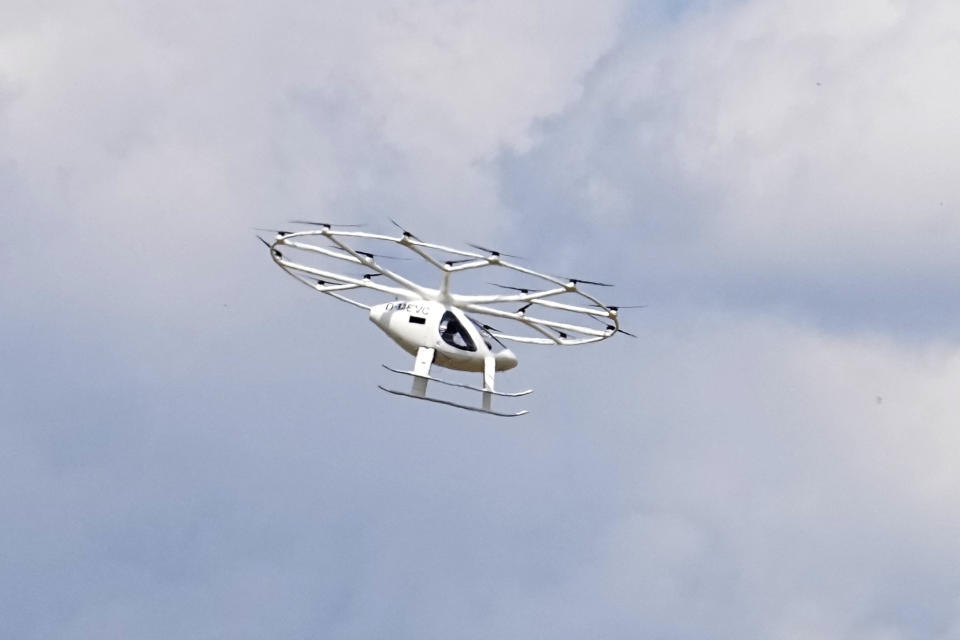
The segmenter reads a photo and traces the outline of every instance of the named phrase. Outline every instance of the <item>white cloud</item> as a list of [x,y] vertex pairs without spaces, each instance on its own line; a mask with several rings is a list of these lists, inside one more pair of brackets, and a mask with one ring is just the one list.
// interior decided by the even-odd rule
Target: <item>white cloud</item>
[[[712,633],[715,637],[837,638],[940,637],[955,621],[957,584],[951,568],[960,560],[956,534],[960,527],[960,481],[954,459],[960,443],[956,427],[956,390],[960,385],[960,351],[946,344],[919,351],[882,337],[836,338],[778,320],[725,314],[703,314],[695,321],[663,318],[637,343],[608,348],[600,359],[556,353],[522,365],[550,367],[534,385],[543,393],[557,439],[587,427],[604,451],[603,461],[617,476],[616,490],[595,500],[613,503],[588,559],[573,563],[554,586],[527,602],[515,619],[504,614],[509,628],[534,629],[549,613],[564,612],[550,623],[557,637],[579,637],[589,628],[610,636]],[[571,393],[579,399],[574,405],[562,401]]]
[[[719,290],[747,304],[769,296],[817,316],[854,315],[858,306],[873,327],[885,323],[880,298],[901,309],[933,308],[956,296],[954,273],[960,266],[960,189],[954,177],[960,170],[960,128],[953,114],[960,108],[960,92],[950,73],[960,62],[955,33],[960,16],[954,2],[930,2],[920,5],[888,2],[832,3],[788,1],[752,2],[690,13],[670,28],[638,28],[589,78],[584,98],[561,116],[545,123],[543,145],[505,160],[506,198],[520,211],[534,211],[538,226],[562,216],[582,221],[596,238],[630,233],[636,250],[609,260],[612,266],[654,274],[643,285],[667,281],[672,290],[695,290],[698,297]],[[937,320],[902,319],[897,330]],[[946,315],[958,318],[953,304]],[[892,309],[887,318],[905,313]]]
[[[484,166],[501,148],[525,148],[532,120],[554,113],[579,95],[581,77],[614,40],[620,2],[585,5],[546,3],[479,5],[463,3],[302,4],[291,2],[269,6],[176,5],[119,7],[88,3],[37,10],[43,17],[7,32],[0,41],[0,82],[14,96],[3,111],[4,145],[30,184],[56,198],[65,176],[71,185],[111,193],[113,175],[145,156],[175,152],[181,160],[163,172],[135,170],[147,197],[157,192],[155,181],[182,180],[197,157],[212,155],[231,186],[243,181],[254,200],[242,214],[270,219],[265,200],[283,198],[290,208],[340,208],[329,215],[352,216],[392,213],[410,218],[479,213],[500,221],[495,189]],[[72,200],[72,209],[93,218],[112,215],[92,193],[90,202]],[[355,211],[366,196],[370,211]]]
[[[955,285],[957,108],[952,4],[784,2],[719,3],[643,27],[620,24],[621,3],[227,4],[22,4],[0,26],[0,202],[17,205],[5,225],[0,355],[13,376],[0,390],[4,510],[16,525],[1,529],[0,599],[15,603],[0,625],[15,637],[88,636],[104,629],[123,636],[282,636],[508,637],[957,638],[958,510],[956,399],[960,373],[949,294]],[[282,280],[248,230],[298,216],[382,221],[391,214],[433,239],[528,242],[531,265],[619,281],[614,303],[653,302],[647,310],[625,313],[625,328],[641,335],[574,350],[518,349],[521,365],[503,384],[538,389],[521,403],[532,415],[508,424],[374,394],[379,363],[404,359],[365,319]],[[937,320],[917,342],[888,290]],[[817,320],[835,309],[860,331],[822,331]]]

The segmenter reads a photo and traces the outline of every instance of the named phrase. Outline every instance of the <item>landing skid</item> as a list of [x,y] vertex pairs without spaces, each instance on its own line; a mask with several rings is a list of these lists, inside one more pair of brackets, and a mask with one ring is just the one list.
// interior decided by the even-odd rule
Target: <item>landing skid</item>
[[[480,407],[462,404],[446,400],[413,394],[396,390],[389,389],[381,385],[378,385],[380,389],[392,394],[452,406],[458,408],[501,417],[518,417],[529,413],[525,409],[515,413],[506,413]],[[465,385],[443,382],[454,386],[472,388]],[[430,378],[432,381],[444,382],[434,378]],[[523,395],[521,394],[501,394],[500,395]],[[397,371],[399,373],[407,373],[409,372]]]
[[[505,392],[485,389],[465,384],[452,382],[426,375],[418,374],[412,371],[407,371],[396,369],[383,363],[384,368],[392,372],[404,375],[413,376],[420,378],[424,378],[429,381],[479,392],[488,393],[498,396],[507,397],[520,397],[532,393],[532,389],[516,392]],[[505,415],[521,415],[519,414],[502,414]]]
[[[495,391],[494,387],[495,365],[495,358],[491,355],[484,358],[483,387],[476,387],[464,384],[451,382],[429,376],[435,353],[433,348],[420,347],[417,352],[413,371],[405,371],[382,365],[389,371],[414,378],[410,392],[399,391],[380,386],[381,389],[389,393],[437,403],[477,412],[504,417],[513,417],[525,415],[527,411],[508,413],[494,411],[491,407],[492,399],[494,395],[505,397],[516,397],[528,394],[533,390],[512,393]],[[427,396],[427,386],[430,381],[482,393],[482,405],[478,407],[440,399]]]

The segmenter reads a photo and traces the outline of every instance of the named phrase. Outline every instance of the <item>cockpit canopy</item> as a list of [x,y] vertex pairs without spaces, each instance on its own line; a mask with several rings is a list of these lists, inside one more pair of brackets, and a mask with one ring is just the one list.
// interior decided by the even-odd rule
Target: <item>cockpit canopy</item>
[[451,311],[448,310],[444,312],[439,324],[439,332],[442,340],[446,343],[456,348],[464,351],[473,352],[477,350],[477,346],[467,329]]

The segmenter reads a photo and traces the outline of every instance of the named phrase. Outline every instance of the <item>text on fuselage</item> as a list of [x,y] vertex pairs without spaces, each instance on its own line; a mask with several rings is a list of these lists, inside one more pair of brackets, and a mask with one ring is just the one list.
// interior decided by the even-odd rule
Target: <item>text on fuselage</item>
[[430,311],[430,306],[425,304],[404,302],[397,302],[395,303],[387,303],[385,309],[387,311],[399,311],[403,310],[413,314],[424,315],[428,315]]

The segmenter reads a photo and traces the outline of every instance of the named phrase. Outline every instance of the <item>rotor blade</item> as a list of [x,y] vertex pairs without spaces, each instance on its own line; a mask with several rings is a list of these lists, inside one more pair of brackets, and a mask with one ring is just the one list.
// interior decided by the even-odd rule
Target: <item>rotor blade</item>
[[604,325],[609,329],[611,325],[607,323],[607,317],[601,317],[590,315],[586,316],[594,321]]
[[608,305],[592,304],[589,306],[598,307],[604,307],[608,309],[613,311],[617,311],[621,309],[625,309],[646,308],[648,305],[643,304],[639,305]]
[[291,220],[290,223],[300,224],[330,228],[336,226],[336,227],[353,228],[357,228],[365,226],[364,224],[341,224],[326,222],[302,220]]
[[536,293],[544,291],[540,289],[531,289],[499,284],[490,282],[486,283],[499,288],[517,291],[526,294],[531,292]]
[[466,317],[482,332],[490,337],[502,347],[507,348],[502,341],[495,336],[491,331],[499,331],[499,330],[486,324],[480,322],[469,316]]
[[292,232],[284,230],[273,229],[267,228],[253,228],[258,231],[268,232],[272,232],[278,234],[279,236],[283,236],[290,235]]
[[378,277],[384,275],[380,273],[365,273],[363,274],[347,274],[350,278],[357,279],[370,280],[371,278]]
[[496,256],[504,256],[513,258],[522,259],[521,256],[516,255],[507,253],[492,249],[487,248],[480,245],[469,243],[465,243],[469,246],[475,249],[489,253]]
[[[378,258],[398,260],[410,260],[413,258],[406,256],[397,256],[381,254],[358,250],[354,250],[357,254],[371,258]],[[339,251],[344,255],[348,255],[346,251],[341,247],[332,243],[329,247]]]
[[613,325],[607,324],[604,319],[596,316],[587,316],[598,322],[605,325],[606,329],[611,330],[615,329],[615,333],[623,333],[629,336],[635,338],[639,337],[635,335],[622,329],[618,329]]
[[407,230],[398,223],[393,219],[388,217],[388,220],[402,232],[403,236],[412,238],[419,241],[421,240],[416,236]]
[[379,258],[397,260],[402,260],[406,261],[411,259],[410,257],[398,256],[379,254],[363,251],[354,251],[358,254],[371,258]]
[[569,281],[575,284],[581,283],[584,284],[588,284],[597,286],[610,287],[615,286],[611,284],[593,281],[583,279],[573,278],[569,278]]
[[469,262],[476,260],[475,258],[464,258],[462,259],[457,259],[445,261],[444,265],[445,264],[448,266],[455,266],[453,265]]
[[256,236],[267,248],[271,250],[273,254],[277,256],[282,258],[281,252],[277,250],[268,242],[260,236]]
[[636,335],[621,329],[617,329],[612,325],[607,325],[607,329],[615,329],[615,333],[622,333],[630,337],[637,339],[638,337]]

